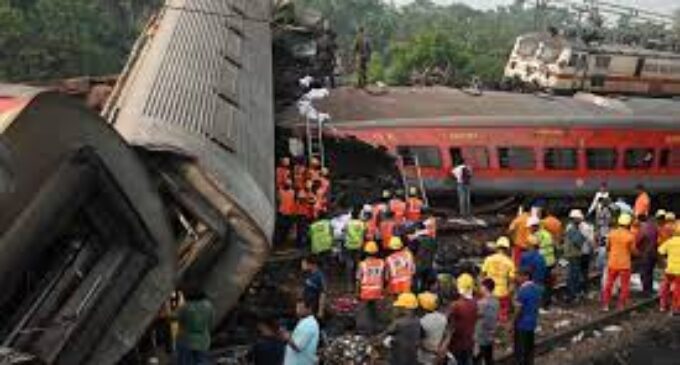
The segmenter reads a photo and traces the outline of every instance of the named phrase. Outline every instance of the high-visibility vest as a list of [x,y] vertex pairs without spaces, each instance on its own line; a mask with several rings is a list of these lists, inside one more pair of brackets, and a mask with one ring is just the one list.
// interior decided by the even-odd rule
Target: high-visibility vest
[[544,229],[540,229],[536,234],[539,241],[539,252],[544,258],[547,266],[553,266],[556,262],[555,249],[551,235],[548,231]]
[[326,219],[322,219],[315,222],[310,226],[311,242],[311,250],[313,254],[316,254],[328,251],[332,248],[333,236],[330,221]]
[[293,169],[294,185],[294,186],[296,190],[300,190],[304,189],[306,180],[306,168],[302,165],[295,165]]
[[358,250],[362,248],[364,241],[364,237],[366,230],[366,226],[363,221],[357,219],[353,219],[348,222],[346,230],[345,247],[349,250]]
[[360,300],[377,300],[383,297],[385,266],[385,262],[381,259],[370,257],[359,264],[359,274],[358,272],[360,287]]
[[375,221],[371,219],[365,222],[366,226],[365,225],[366,231],[365,236],[367,240],[371,241],[372,240],[376,240],[377,226]]
[[401,222],[403,221],[405,217],[406,207],[406,203],[400,199],[392,199],[389,203],[389,207],[390,211],[394,214],[394,218],[396,222]]
[[312,219],[314,216],[314,209],[315,201],[313,193],[311,193],[305,190],[300,190],[297,197],[296,202],[297,207],[296,209],[298,215],[304,216],[309,219]]
[[407,200],[405,216],[407,220],[412,221],[417,221],[421,219],[421,213],[423,205],[423,201],[418,198],[412,197]]
[[291,175],[290,170],[288,167],[280,166],[276,168],[276,186],[279,187],[283,187],[286,181],[290,179]]
[[295,193],[293,189],[279,189],[279,213],[283,215],[295,215],[296,211]]
[[382,247],[385,249],[389,249],[389,243],[394,234],[395,221],[391,220],[385,220],[380,223],[379,231],[380,229],[380,234],[382,242]]
[[415,266],[413,254],[406,248],[399,251],[392,253],[386,260],[389,277],[389,289],[391,294],[399,294],[411,291],[412,279],[415,272]]

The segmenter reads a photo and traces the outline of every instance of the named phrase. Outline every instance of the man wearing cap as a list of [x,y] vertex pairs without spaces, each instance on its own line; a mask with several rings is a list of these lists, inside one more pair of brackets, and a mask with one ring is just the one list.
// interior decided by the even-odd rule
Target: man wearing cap
[[411,365],[418,364],[418,345],[422,337],[422,330],[420,322],[415,313],[419,305],[418,300],[415,294],[409,292],[400,294],[397,300],[393,303],[396,313],[396,318],[385,332],[393,337],[390,344],[389,365]]
[[478,310],[476,302],[473,298],[474,280],[471,275],[464,273],[459,276],[456,282],[458,291],[450,308],[448,320],[448,328],[439,352],[440,356],[445,353],[445,349],[452,353],[458,365],[472,365],[474,346],[474,337],[476,324],[478,316]]
[[357,272],[357,286],[359,289],[359,299],[364,304],[366,316],[366,323],[363,325],[357,324],[362,332],[366,332],[366,334],[371,335],[375,333],[378,316],[377,302],[382,299],[384,294],[385,272],[385,261],[377,257],[379,250],[377,243],[373,241],[368,241],[364,247],[364,252],[366,257],[359,265]]
[[528,249],[523,252],[521,257],[519,269],[527,272],[531,275],[531,279],[534,284],[539,286],[543,291],[543,284],[546,279],[546,265],[544,257],[539,252],[539,240],[534,236],[530,236],[528,245]]
[[568,295],[568,301],[573,301],[580,295],[585,295],[587,291],[590,259],[594,248],[594,235],[592,227],[588,223],[584,221],[584,216],[581,210],[574,209],[570,211],[569,217],[570,221],[567,226],[564,236],[563,251],[565,259],[568,261],[568,277],[567,281]]
[[420,319],[420,324],[423,331],[423,335],[418,352],[418,360],[420,365],[436,365],[437,356],[437,352],[445,332],[447,325],[447,318],[443,311],[437,309],[445,306],[439,306],[439,300],[436,294],[429,292],[418,293],[418,300],[421,308],[425,313]]
[[608,311],[614,285],[617,279],[620,278],[620,290],[618,303],[618,307],[621,309],[626,305],[629,297],[630,291],[631,258],[636,252],[635,237],[628,229],[632,222],[632,217],[626,213],[619,215],[618,222],[618,227],[610,232],[608,239],[607,249],[609,254],[607,272],[607,278],[602,298],[603,302],[602,310]]
[[386,259],[387,274],[389,282],[389,292],[392,294],[399,294],[409,292],[411,292],[413,276],[415,273],[415,264],[413,255],[409,249],[403,246],[401,238],[395,236],[390,239],[388,247],[392,252]]
[[504,323],[508,321],[510,312],[512,291],[516,268],[514,263],[508,255],[510,247],[510,242],[507,237],[503,236],[498,238],[495,244],[496,253],[485,258],[481,270],[482,276],[491,279],[494,283],[493,295],[498,299],[500,305],[499,316],[499,320]]
[[660,293],[660,307],[662,311],[668,310],[669,299],[672,291],[672,300],[671,308],[674,315],[680,314],[680,226],[675,226],[673,237],[663,243],[658,249],[659,254],[667,257],[667,261],[664,279],[662,282]]
[[675,214],[672,212],[664,212],[663,218],[659,224],[659,228],[658,243],[659,246],[673,236],[675,225]]
[[528,220],[527,224],[533,237],[534,237],[538,240],[539,250],[545,261],[546,266],[545,279],[543,283],[545,291],[543,297],[544,303],[544,307],[547,308],[551,305],[552,297],[552,272],[556,263],[556,256],[555,249],[552,237],[550,233],[540,225],[540,220],[537,216],[533,216]]

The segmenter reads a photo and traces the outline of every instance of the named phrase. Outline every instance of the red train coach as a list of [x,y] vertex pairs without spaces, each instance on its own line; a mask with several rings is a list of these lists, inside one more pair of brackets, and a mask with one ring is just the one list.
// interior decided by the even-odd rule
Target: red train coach
[[370,144],[383,147],[393,154],[403,157],[405,175],[412,180],[416,176],[413,156],[417,157],[425,185],[431,192],[444,192],[456,188],[450,171],[461,156],[473,168],[473,187],[475,194],[490,195],[517,194],[551,196],[572,196],[590,194],[605,180],[616,193],[631,193],[639,182],[658,194],[680,191],[680,101],[669,99],[614,99],[597,97],[587,94],[568,97],[490,92],[478,96],[451,89],[436,88],[432,89],[392,89],[386,96],[369,96],[360,91],[338,90],[320,107],[331,112],[335,122],[328,125],[329,134],[355,137]]

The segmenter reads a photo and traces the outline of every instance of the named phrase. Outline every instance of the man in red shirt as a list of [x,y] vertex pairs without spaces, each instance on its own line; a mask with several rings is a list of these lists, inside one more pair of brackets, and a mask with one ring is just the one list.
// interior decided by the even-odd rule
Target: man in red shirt
[[458,364],[465,365],[472,364],[474,347],[475,343],[474,338],[475,329],[478,316],[478,310],[476,302],[473,298],[474,279],[468,274],[462,274],[457,280],[457,293],[454,293],[454,298],[449,315],[448,326],[445,336],[439,351],[439,355],[443,360],[443,355],[448,351],[452,353]]

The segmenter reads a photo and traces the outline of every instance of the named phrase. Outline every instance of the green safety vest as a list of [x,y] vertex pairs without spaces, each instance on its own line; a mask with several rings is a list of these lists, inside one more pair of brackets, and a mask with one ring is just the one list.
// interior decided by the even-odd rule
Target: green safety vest
[[349,250],[358,250],[362,248],[364,242],[365,226],[364,221],[353,219],[348,222],[345,241],[345,248]]
[[551,234],[545,229],[540,229],[536,234],[539,241],[539,252],[544,258],[547,266],[551,266],[555,265],[556,259],[555,248]]
[[331,221],[323,219],[325,220],[319,220],[315,222],[310,226],[311,244],[311,250],[313,254],[316,254],[328,251],[332,248],[333,238],[332,230],[330,222]]

